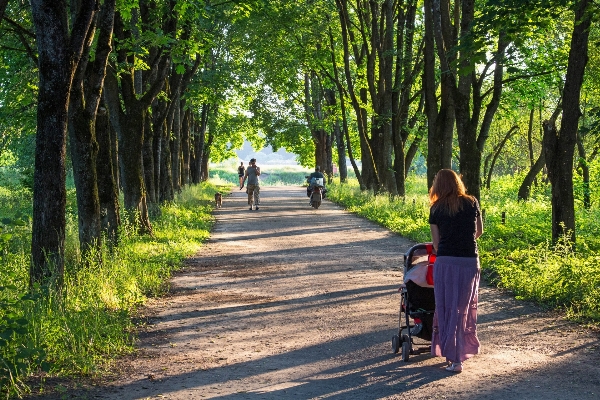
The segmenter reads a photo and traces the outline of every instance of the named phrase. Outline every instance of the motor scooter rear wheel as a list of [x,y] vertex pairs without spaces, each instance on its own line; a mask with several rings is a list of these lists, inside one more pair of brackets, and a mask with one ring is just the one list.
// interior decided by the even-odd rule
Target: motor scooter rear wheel
[[315,190],[311,195],[311,206],[316,209],[317,209],[320,207],[322,200],[322,192],[321,194],[320,190]]

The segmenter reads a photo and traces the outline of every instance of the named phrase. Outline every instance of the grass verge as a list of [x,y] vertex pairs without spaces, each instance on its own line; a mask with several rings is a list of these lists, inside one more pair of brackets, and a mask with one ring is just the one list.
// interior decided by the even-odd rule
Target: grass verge
[[[30,392],[32,384],[43,391],[43,381],[49,377],[98,376],[107,371],[116,358],[133,351],[135,326],[132,321],[133,314],[149,297],[160,296],[168,290],[168,281],[172,273],[180,267],[183,259],[195,253],[208,237],[213,221],[212,213],[214,193],[220,189],[213,184],[207,183],[188,188],[180,194],[174,203],[162,206],[159,215],[153,219],[154,237],[134,235],[134,228],[125,224],[121,227],[119,246],[112,248],[102,247],[102,264],[91,260],[85,263],[77,262],[77,225],[74,212],[70,214],[67,232],[65,286],[61,294],[42,288],[32,291],[27,290],[31,228],[27,218],[18,215],[3,225],[3,240],[0,244],[2,267],[0,271],[0,278],[3,283],[0,289],[0,375],[1,391],[5,397],[20,397]],[[34,375],[38,381],[31,381]]]

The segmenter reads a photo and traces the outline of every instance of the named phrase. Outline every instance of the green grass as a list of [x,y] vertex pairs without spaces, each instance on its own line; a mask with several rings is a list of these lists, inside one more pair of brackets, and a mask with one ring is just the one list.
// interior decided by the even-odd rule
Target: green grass
[[[71,205],[67,228],[65,288],[61,295],[43,288],[28,294],[28,274],[31,228],[27,218],[15,219],[14,214],[27,213],[31,198],[0,190],[0,195],[13,201],[1,203],[0,216],[9,216],[13,222],[2,227],[4,234],[12,236],[0,244],[1,265],[0,272],[0,369],[1,394],[20,396],[29,391],[27,377],[64,376],[92,376],[106,371],[116,357],[133,351],[135,326],[132,317],[136,311],[149,297],[160,296],[168,290],[168,281],[172,273],[182,265],[182,260],[196,252],[209,235],[213,220],[211,213],[213,195],[220,188],[209,183],[185,189],[173,203],[161,207],[160,216],[153,219],[154,237],[134,235],[132,226],[122,225],[119,246],[113,249],[102,248],[102,264],[93,261],[79,262],[76,219]],[[73,193],[69,192],[69,205],[74,203]]]
[[[573,318],[600,324],[600,260],[599,253],[600,211],[597,206],[588,211],[580,207],[576,210],[577,230],[577,251],[573,252],[569,243],[560,243],[556,246],[551,246],[551,209],[548,186],[544,185],[537,187],[528,202],[519,202],[515,199],[520,177],[504,177],[494,181],[491,188],[482,192],[481,206],[485,211],[484,234],[479,240],[480,256],[484,274],[491,283],[510,290],[520,299],[535,300],[542,304],[563,309]],[[343,186],[338,183],[329,186],[328,198],[345,206],[348,210],[378,223],[399,234],[418,242],[430,241],[428,218],[429,210],[426,181],[424,177],[411,176],[407,183],[407,196],[403,199],[393,199],[388,196],[375,196],[369,192],[361,192],[355,180]],[[507,216],[502,224],[502,212]]]

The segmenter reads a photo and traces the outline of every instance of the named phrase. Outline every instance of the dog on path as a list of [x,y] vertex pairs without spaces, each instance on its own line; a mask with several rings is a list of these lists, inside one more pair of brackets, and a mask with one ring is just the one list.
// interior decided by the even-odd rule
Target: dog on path
[[216,192],[218,193],[215,193],[215,202],[216,208],[221,208],[222,206],[222,194],[220,192]]

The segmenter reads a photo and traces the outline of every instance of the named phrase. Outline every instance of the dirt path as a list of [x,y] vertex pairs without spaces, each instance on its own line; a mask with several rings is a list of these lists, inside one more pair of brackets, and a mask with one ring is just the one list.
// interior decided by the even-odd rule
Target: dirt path
[[432,399],[437,398],[488,399],[600,399],[600,336],[524,302],[517,302],[503,292],[483,286],[480,292],[479,334],[483,353],[466,362],[464,373],[452,375],[442,369],[442,359],[425,355],[413,356],[407,364],[391,351],[391,336],[397,332],[398,304],[403,254],[413,243],[327,202],[317,211],[310,209],[302,187],[265,187],[262,191],[262,204],[259,211],[249,211],[245,204],[245,193],[237,190],[224,199],[224,207],[216,213],[217,222],[210,241],[172,281],[173,295],[148,306],[153,322],[140,338],[138,358],[123,362],[124,376],[100,390],[74,393],[73,397],[112,399],[285,399]]

